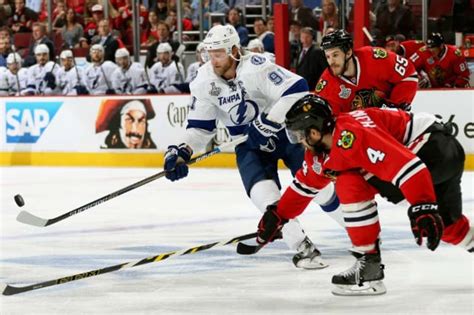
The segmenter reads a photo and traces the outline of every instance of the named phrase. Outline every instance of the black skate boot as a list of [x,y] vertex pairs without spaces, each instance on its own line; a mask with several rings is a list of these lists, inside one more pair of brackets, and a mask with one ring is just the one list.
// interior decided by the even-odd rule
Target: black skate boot
[[381,262],[380,252],[377,249],[377,252],[372,254],[366,254],[355,251],[351,251],[352,254],[357,260],[351,268],[332,277],[332,282],[335,286],[331,292],[336,295],[350,296],[355,295],[359,296],[364,295],[378,295],[386,293],[386,289],[382,281],[384,277],[384,266]]
[[322,260],[320,251],[317,249],[308,237],[306,237],[297,248],[298,253],[293,257],[293,261],[294,265],[298,268],[309,269],[321,269],[329,266]]

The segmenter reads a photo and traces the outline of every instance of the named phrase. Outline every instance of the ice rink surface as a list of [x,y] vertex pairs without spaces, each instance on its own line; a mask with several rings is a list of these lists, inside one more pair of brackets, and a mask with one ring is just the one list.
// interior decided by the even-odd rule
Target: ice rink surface
[[[382,226],[382,257],[385,267],[387,295],[366,297],[336,297],[331,292],[331,276],[352,266],[354,260],[347,251],[350,243],[344,230],[313,203],[302,216],[301,221],[307,233],[317,245],[330,268],[313,271],[295,269],[290,261],[293,255],[280,240],[252,256],[239,256],[232,245],[206,251],[13,296],[1,296],[0,313],[5,314],[474,314],[474,257],[460,248],[443,244],[434,252],[415,246],[405,208],[379,200],[379,214]],[[114,168],[52,168],[12,167],[0,168],[1,190],[1,257],[0,282],[21,286],[140,259],[171,251],[228,239],[255,231],[260,215],[245,195],[237,170],[191,169],[190,176],[183,181],[172,183],[163,178],[49,227],[41,228],[24,225],[15,219],[20,210],[13,201],[14,194],[21,193],[27,204],[22,208],[45,218],[54,217],[151,175],[161,170]],[[473,221],[474,192],[474,173],[466,173],[463,179],[464,212]],[[292,179],[288,171],[282,171],[282,181],[286,187]]]

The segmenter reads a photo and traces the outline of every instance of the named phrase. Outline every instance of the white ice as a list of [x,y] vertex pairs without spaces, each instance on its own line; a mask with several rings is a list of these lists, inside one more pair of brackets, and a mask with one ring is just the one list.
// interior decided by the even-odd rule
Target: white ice
[[[346,232],[313,204],[300,218],[306,230],[331,267],[315,271],[297,270],[291,263],[292,253],[280,242],[270,245],[254,256],[239,256],[232,245],[209,250],[13,296],[0,296],[0,314],[335,314],[396,314],[474,314],[474,283],[473,256],[460,248],[444,244],[434,252],[416,245],[411,234],[405,208],[391,205],[381,200],[379,204],[379,214],[382,226],[382,252],[385,269],[387,293],[383,296],[361,297],[337,297],[330,293],[332,275],[350,267],[354,261],[347,251],[350,245]],[[192,168],[189,178],[172,184],[163,178],[49,227],[41,228],[24,225],[14,220],[20,210],[14,203],[13,196],[21,192],[27,204],[22,208],[42,217],[54,217],[153,174],[160,170],[117,168],[53,168],[10,167],[0,168],[1,190],[1,257],[0,282],[21,286],[140,259],[171,251],[228,239],[255,231],[260,214],[246,197],[237,170],[202,169]],[[466,173],[463,179],[464,212],[473,220],[474,173]],[[283,186],[287,186],[291,178],[288,171],[282,171]]]

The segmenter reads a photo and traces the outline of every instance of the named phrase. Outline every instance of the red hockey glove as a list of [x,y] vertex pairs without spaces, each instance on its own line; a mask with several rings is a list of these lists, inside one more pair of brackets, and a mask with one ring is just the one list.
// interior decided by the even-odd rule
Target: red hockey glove
[[412,231],[418,245],[421,246],[423,237],[427,237],[427,247],[433,251],[438,247],[443,233],[444,226],[441,218],[438,212],[438,205],[433,203],[427,203],[423,204],[412,205],[408,210]]
[[257,241],[260,245],[264,245],[275,240],[275,239],[280,238],[280,234],[281,230],[288,220],[281,218],[276,211],[278,206],[274,205],[269,205],[266,211],[260,221],[258,225],[257,237]]

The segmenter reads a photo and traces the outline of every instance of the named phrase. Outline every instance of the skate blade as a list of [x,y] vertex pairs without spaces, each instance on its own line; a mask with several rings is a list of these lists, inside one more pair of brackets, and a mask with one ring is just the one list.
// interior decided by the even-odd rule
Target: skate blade
[[308,270],[321,269],[328,268],[326,267],[330,266],[321,259],[313,258],[312,260],[310,259],[302,259],[298,261],[295,265],[297,268],[308,269]]
[[386,289],[382,281],[367,281],[362,286],[356,285],[335,285],[332,291],[333,294],[339,296],[360,296],[377,295],[381,295],[386,293]]

